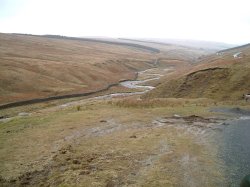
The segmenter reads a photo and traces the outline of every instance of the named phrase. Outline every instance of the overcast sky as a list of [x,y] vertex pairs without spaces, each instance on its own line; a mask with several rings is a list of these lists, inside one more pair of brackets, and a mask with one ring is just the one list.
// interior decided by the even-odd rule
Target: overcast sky
[[250,0],[0,0],[0,32],[9,33],[53,34],[72,36],[95,36],[118,37],[161,38],[190,39],[223,42],[237,44],[250,43]]

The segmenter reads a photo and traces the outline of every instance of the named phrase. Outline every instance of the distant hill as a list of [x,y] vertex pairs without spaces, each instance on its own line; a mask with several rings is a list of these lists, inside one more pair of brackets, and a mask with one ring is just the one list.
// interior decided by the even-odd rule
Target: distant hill
[[236,45],[224,43],[218,42],[203,41],[193,40],[186,40],[170,39],[152,38],[144,38],[142,39],[124,39],[127,40],[142,41],[147,42],[163,44],[163,45],[170,44],[184,46],[188,47],[199,48],[204,50],[208,50],[209,51],[214,52],[230,48],[235,47]]
[[[202,97],[215,99],[220,100],[241,100],[244,93],[250,93],[250,45],[245,45],[243,46],[226,50],[213,55],[209,55],[201,59],[199,64],[191,68],[181,72],[175,73],[166,77],[161,80],[161,84],[157,86],[158,87],[149,93],[144,97],[150,98],[161,97],[159,98],[173,97],[196,98],[200,98]],[[235,54],[239,54],[238,56]]]

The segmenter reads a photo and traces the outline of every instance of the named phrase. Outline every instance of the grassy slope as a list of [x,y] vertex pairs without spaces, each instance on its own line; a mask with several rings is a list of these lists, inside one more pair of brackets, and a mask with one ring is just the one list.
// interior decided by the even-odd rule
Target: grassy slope
[[[225,100],[237,100],[242,99],[242,94],[250,92],[250,46],[248,45],[240,48],[225,51],[220,55],[211,55],[200,59],[199,64],[189,69],[176,73],[174,73],[164,79],[162,84],[160,85],[154,90],[149,93],[145,96],[149,98],[158,97],[183,97],[196,98],[205,97],[214,99]],[[243,58],[234,59],[232,55],[240,51],[244,52],[243,53]]]
[[[111,83],[115,83],[122,79],[129,79],[134,78],[136,71],[154,67],[156,58],[164,58],[168,61],[161,61],[160,65],[164,65],[175,62],[177,58],[181,64],[188,64],[198,57],[206,53],[202,50],[170,45],[155,45],[149,46],[161,50],[160,54],[136,47],[130,46],[108,44],[103,42],[95,42],[86,40],[69,39],[37,36],[8,34],[0,34],[0,103],[4,103],[35,98],[73,93],[87,92],[104,88]],[[138,44],[146,46],[143,42]]]
[[0,34],[0,73],[1,77],[0,86],[0,102],[12,101],[16,100],[33,98],[37,97],[76,92],[84,92],[102,88],[111,83],[117,82],[121,79],[126,79],[133,78],[135,74],[135,70],[148,68],[152,66],[150,62],[154,59],[154,55],[147,51],[124,46],[106,44],[100,43],[59,39],[53,39],[33,36],[15,35]]

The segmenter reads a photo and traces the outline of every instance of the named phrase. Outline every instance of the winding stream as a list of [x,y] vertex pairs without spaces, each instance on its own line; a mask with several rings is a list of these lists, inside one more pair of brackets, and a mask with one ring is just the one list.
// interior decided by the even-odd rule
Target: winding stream
[[[164,76],[163,74],[153,73],[151,72],[157,68],[151,68],[153,69],[149,69],[142,71],[138,72],[138,77],[143,77],[143,76],[147,77],[151,77],[143,80],[128,81],[124,81],[120,83],[121,86],[132,89],[138,89],[143,91],[133,92],[115,93],[105,95],[101,96],[94,97],[94,99],[109,99],[115,97],[122,97],[134,95],[140,95],[145,93],[155,88],[156,87],[145,85],[146,83],[155,80],[160,79],[160,77]],[[170,68],[168,68],[163,70],[166,72],[173,70]]]

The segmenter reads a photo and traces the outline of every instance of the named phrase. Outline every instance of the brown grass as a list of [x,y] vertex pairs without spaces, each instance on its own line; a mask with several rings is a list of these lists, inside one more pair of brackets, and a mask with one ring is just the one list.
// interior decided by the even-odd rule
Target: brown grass
[[74,93],[85,92],[103,88],[109,84],[117,82],[123,79],[130,79],[134,78],[136,70],[152,67],[150,63],[155,57],[151,53],[143,51],[131,49],[125,46],[121,46],[91,42],[46,38],[34,36],[11,35],[5,34],[0,34],[0,41],[2,49],[0,52],[0,73],[1,79],[0,88],[0,101],[1,103],[24,99],[28,99],[52,95],[58,95],[68,93]]
[[[250,75],[249,73],[250,69],[250,46],[241,49],[230,51],[222,55],[212,55],[205,58],[197,65],[190,68],[185,68],[178,71],[172,73],[159,80],[160,84],[156,89],[147,94],[146,98],[153,98],[157,97],[162,98],[171,97],[184,98],[209,98],[219,100],[242,100],[242,95],[246,93],[250,92],[250,81],[249,83]],[[234,59],[233,56],[237,51],[242,51],[245,57],[238,59]]]
[[[169,99],[164,107],[159,105],[158,107],[146,107],[142,109],[137,107],[117,106],[116,103],[122,102],[114,100],[113,104],[100,101],[88,101],[63,109],[52,110],[46,109],[26,117],[17,117],[8,122],[0,124],[0,176],[5,179],[1,182],[11,185],[28,185],[33,186],[42,185],[59,186],[57,185],[80,186],[84,185],[88,186],[123,185],[148,186],[181,185],[188,181],[181,176],[188,175],[188,179],[197,184],[204,182],[209,186],[213,186],[220,181],[223,185],[223,171],[218,170],[219,165],[216,159],[216,147],[211,147],[206,143],[202,143],[200,137],[197,142],[196,136],[174,127],[158,126],[152,122],[156,119],[163,118],[175,114],[179,114],[183,116],[196,114],[204,116],[215,115],[208,112],[208,107],[194,105],[194,100],[183,100]],[[171,107],[167,103],[175,103],[175,107]],[[210,102],[205,100],[197,100],[197,102]],[[80,106],[81,110],[77,111],[75,106]],[[200,180],[203,175],[207,177]]]
[[[1,51],[0,52],[0,103],[4,103],[35,98],[73,93],[87,92],[101,89],[112,83],[116,83],[121,80],[134,78],[135,72],[156,66],[164,67],[179,63],[178,67],[185,66],[193,61],[192,60],[206,53],[201,50],[172,45],[152,45],[152,47],[160,49],[161,53],[152,53],[146,50],[141,50],[137,48],[94,42],[63,39],[56,39],[36,36],[9,34],[0,34]],[[159,58],[162,59],[155,65],[155,60]]]
[[146,99],[141,99],[137,97],[131,97],[129,98],[123,99],[119,99],[111,101],[108,103],[119,107],[126,107],[131,108],[129,107],[136,108],[146,108],[165,107],[173,107],[171,108],[177,107],[181,107],[190,106],[190,104],[194,106],[204,106],[204,107],[213,105],[216,102],[210,99],[203,98],[197,99],[192,99],[172,98],[166,98]]

